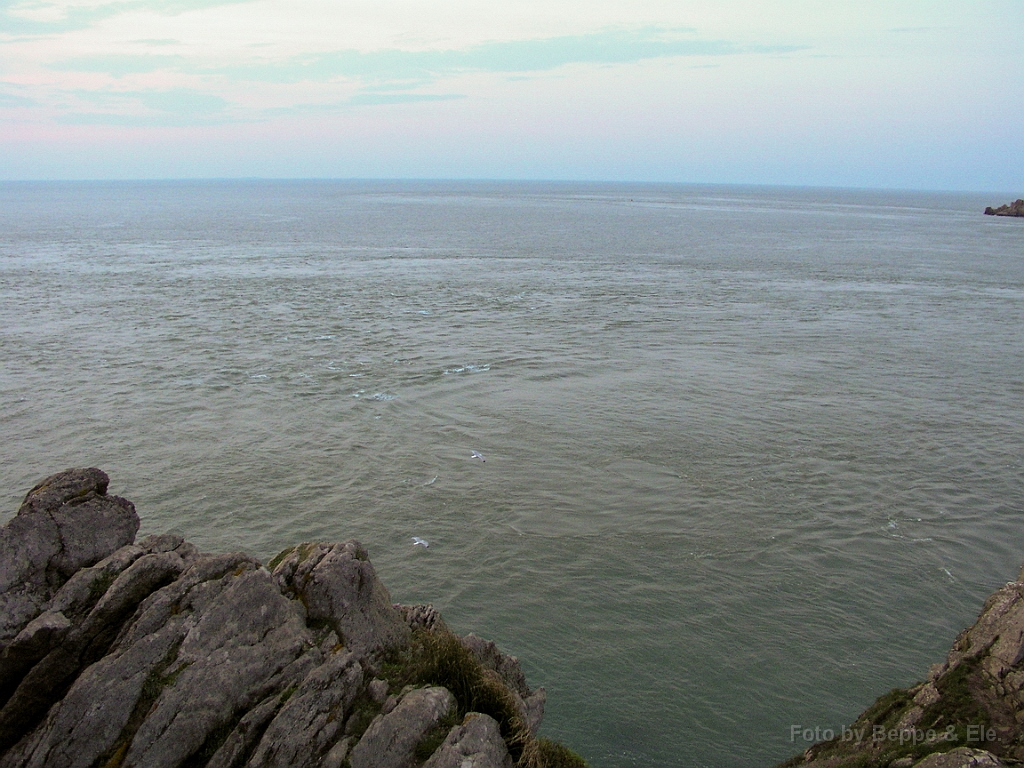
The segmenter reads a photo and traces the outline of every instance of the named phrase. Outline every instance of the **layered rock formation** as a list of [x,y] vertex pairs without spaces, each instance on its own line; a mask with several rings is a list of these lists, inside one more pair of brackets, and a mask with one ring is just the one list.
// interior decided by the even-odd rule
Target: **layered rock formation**
[[944,663],[934,665],[925,681],[907,689],[896,689],[881,697],[851,725],[781,765],[790,768],[832,768],[872,766],[895,768],[983,768],[1024,764],[1024,568],[1015,582],[1008,582],[988,598],[976,623],[959,635]]
[[185,768],[301,768],[499,768],[585,765],[567,749],[536,737],[545,702],[544,690],[530,691],[517,661],[476,636],[456,637],[430,606],[395,607],[359,543],[307,543],[283,552],[267,566],[243,553],[209,555],[173,534],[134,540],[140,522],[132,502],[107,494],[108,477],[98,469],[74,469],[47,478],[29,492],[17,515],[0,532],[0,768],[180,767]]
[[987,215],[1019,217],[1024,217],[1024,199],[1018,199],[1012,203],[995,208],[987,207],[984,212]]

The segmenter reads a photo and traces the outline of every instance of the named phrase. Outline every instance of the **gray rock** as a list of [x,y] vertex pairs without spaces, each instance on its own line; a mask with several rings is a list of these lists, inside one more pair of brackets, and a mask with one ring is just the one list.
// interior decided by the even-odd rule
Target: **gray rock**
[[939,701],[941,697],[933,682],[924,683],[912,699],[915,706],[923,708],[931,706]]
[[35,485],[27,494],[19,510],[18,515],[27,515],[38,512],[52,512],[67,502],[85,497],[92,493],[105,496],[110,479],[103,471],[96,468],[72,468],[47,477]]
[[252,752],[262,734],[280,706],[282,695],[274,694],[245,714],[207,763],[205,768],[232,768],[242,763],[246,755]]
[[286,594],[293,594],[306,606],[309,621],[328,622],[348,649],[360,655],[401,646],[407,643],[411,634],[401,615],[393,606],[388,591],[378,579],[365,549],[358,542],[350,541],[342,544],[304,544],[294,550],[276,566],[274,573]]
[[[107,475],[91,468],[52,475],[29,492],[16,517],[0,530],[0,768],[91,768],[95,766],[245,768],[413,768],[423,761],[415,752],[425,737],[440,738],[458,704],[444,687],[404,688],[399,696],[388,696],[389,682],[380,678],[385,652],[408,645],[413,630],[447,632],[440,614],[430,606],[395,607],[359,543],[301,545],[287,554],[272,574],[246,554],[204,555],[178,535],[150,536],[133,544],[139,521],[131,502],[106,495]],[[497,723],[481,714],[452,729],[436,764],[509,768],[510,760]],[[544,689],[532,694],[515,658],[502,655],[493,644],[471,636],[464,641],[493,677],[507,685],[526,722],[539,721]],[[381,712],[359,738],[368,717],[380,707]]]
[[984,212],[987,215],[1015,217],[1024,217],[1024,199],[1018,199],[1012,203],[995,208],[987,207]]
[[517,658],[503,654],[494,643],[472,633],[459,639],[463,646],[470,650],[485,667],[497,673],[504,683],[525,698],[531,693]]
[[[23,765],[44,768],[87,768],[121,750],[127,763],[136,766],[177,766],[199,749],[216,730],[229,726],[271,694],[302,679],[312,665],[294,663],[311,645],[311,636],[269,575],[252,558],[226,557],[201,559],[179,578],[145,599],[127,632],[123,632],[106,656],[85,669],[36,731],[35,745],[23,762],[0,761],[0,766]],[[181,560],[174,551],[142,557],[133,567],[141,567],[146,557]],[[106,598],[119,591],[112,587]]]
[[416,765],[415,750],[420,741],[446,717],[455,707],[454,697],[447,689],[439,687],[428,687],[410,690],[389,714],[376,717],[353,750],[349,758],[351,768],[412,768]]
[[47,655],[52,649],[61,643],[71,630],[73,624],[61,611],[46,611],[28,623],[24,629],[12,640],[0,655],[0,709],[4,706],[32,666]]
[[178,579],[148,596],[139,606],[133,620],[124,627],[115,642],[112,651],[131,645],[139,639],[158,630],[175,616],[179,615],[186,605],[195,609],[202,601],[213,599],[221,588],[217,583],[226,575],[235,571],[242,572],[254,568],[257,562],[243,553],[230,553],[222,555],[202,555],[193,561]]
[[373,679],[368,686],[368,694],[371,700],[381,707],[387,699],[389,686],[386,680],[378,679]]
[[92,565],[133,540],[139,526],[139,519],[131,502],[106,493],[109,478],[99,469],[72,469],[46,478],[28,493],[16,516],[0,529],[0,650],[42,611],[43,605],[78,569]]
[[[271,576],[253,565],[252,569],[223,576],[216,585],[206,582],[193,589],[199,594],[176,656],[165,672],[168,684],[162,689],[134,736],[125,759],[127,764],[139,768],[179,765],[203,745],[213,732],[233,723],[237,711],[246,711],[267,696],[269,684],[281,682],[274,679],[304,651],[312,647],[310,635],[278,590]],[[206,585],[215,587],[216,594],[202,594]]]
[[[151,551],[166,551],[145,546],[145,541],[142,545],[125,545],[93,566],[80,569],[58,590],[44,607],[44,612],[31,621],[9,644],[0,655],[0,708],[5,704],[30,668],[65,640],[72,626],[80,624],[121,573],[141,557]],[[46,630],[40,634],[39,629]]]
[[324,757],[319,764],[319,768],[341,768],[351,748],[353,740],[351,737],[347,737],[336,743]]
[[452,729],[441,746],[427,761],[422,768],[512,768],[513,761],[501,736],[499,724],[492,718],[484,714],[476,713],[468,713],[461,724]]
[[995,756],[987,751],[962,747],[943,753],[934,753],[914,764],[914,768],[998,768],[1004,764]]
[[343,652],[335,654],[324,663],[311,671],[294,692],[269,725],[247,765],[251,768],[297,768],[317,765],[320,757],[334,744],[352,703],[362,689],[363,671],[354,654]]
[[119,549],[93,566],[80,569],[57,591],[46,606],[47,610],[61,612],[77,621],[90,610],[119,575],[148,551],[142,547],[132,544]]
[[527,684],[525,676],[516,657],[503,654],[493,642],[481,638],[472,633],[459,639],[464,646],[472,652],[484,667],[496,673],[512,693],[521,717],[535,737],[542,721],[546,702],[546,691],[542,686],[532,693]]
[[399,612],[404,620],[410,628],[415,630],[442,631],[449,631],[439,611],[432,605],[415,605],[411,606],[399,605],[394,606]]
[[[11,743],[35,723],[72,683],[82,669],[101,658],[108,650],[123,622],[132,615],[140,601],[154,590],[176,577],[183,567],[181,560],[174,552],[144,555],[119,575],[80,624],[59,634],[60,641],[27,672],[0,711],[0,746]],[[4,653],[9,658],[11,648]],[[57,624],[56,614],[51,614]]]
[[161,684],[161,675],[180,642],[184,617],[166,624],[160,631],[149,636],[122,653],[106,657],[88,668],[81,674],[60,702],[52,708],[41,725],[26,736],[30,749],[14,749],[0,760],[1,768],[88,768],[105,756],[112,756],[124,743],[122,736],[137,708],[142,717],[150,696],[143,697],[144,689]]
[[1010,673],[1024,658],[1024,582],[1010,582],[988,597],[979,617],[973,626],[963,632],[958,637],[938,677],[940,678],[963,662],[980,656],[985,670],[995,679],[1001,679]]
[[61,642],[71,630],[72,625],[70,620],[60,611],[47,611],[34,619],[23,629],[8,648],[7,653],[15,650],[30,657],[37,659],[41,658],[53,647]]
[[82,567],[94,564],[119,548],[133,541],[139,526],[139,518],[132,503],[118,497],[91,495],[69,501],[52,513],[52,517],[57,524],[61,537],[62,547],[50,565],[57,573],[60,585]]
[[83,624],[82,634],[90,634],[90,628],[97,632],[102,628],[113,626],[117,622],[118,630],[120,626],[118,618],[134,611],[136,606],[156,590],[175,579],[185,569],[185,564],[174,551],[143,555],[117,576],[108,589],[104,592],[90,612]]
[[[173,534],[161,534],[157,535],[150,535],[136,544],[147,552],[154,553],[173,551],[177,551],[186,543],[183,537]],[[179,555],[183,554],[179,550]]]
[[381,713],[385,715],[393,711],[397,705],[399,700],[399,696],[393,694],[387,696],[381,706]]

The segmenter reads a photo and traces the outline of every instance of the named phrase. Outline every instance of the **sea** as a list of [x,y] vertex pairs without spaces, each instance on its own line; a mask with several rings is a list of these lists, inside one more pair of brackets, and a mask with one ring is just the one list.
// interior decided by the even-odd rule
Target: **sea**
[[146,533],[178,532],[209,553],[243,550],[265,561],[296,542],[360,540],[395,602],[434,604],[454,630],[490,638],[519,659],[531,685],[548,691],[542,734],[574,748],[595,768],[772,766],[849,723],[881,694],[923,679],[996,588],[1017,577],[1024,555],[1024,221],[981,215],[1014,195],[655,184],[246,180],[222,181],[0,183],[0,523],[12,517],[27,490],[48,474],[73,466],[99,466],[111,476],[110,492],[134,500]]

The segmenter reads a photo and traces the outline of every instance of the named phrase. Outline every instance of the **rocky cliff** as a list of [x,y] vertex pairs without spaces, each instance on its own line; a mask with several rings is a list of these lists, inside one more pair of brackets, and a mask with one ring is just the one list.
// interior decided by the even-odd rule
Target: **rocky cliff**
[[984,214],[988,215],[1018,217],[1024,217],[1024,199],[1018,199],[1012,203],[995,208],[989,207],[985,209]]
[[988,598],[975,624],[960,634],[944,662],[933,666],[925,681],[906,689],[895,689],[881,697],[851,725],[781,765],[787,768],[847,768],[873,766],[896,768],[982,768],[1024,765],[1024,568],[1015,581],[1007,583]]
[[476,636],[456,637],[431,606],[395,606],[359,542],[307,543],[284,551],[266,566],[244,553],[206,555],[177,535],[158,535],[135,541],[140,522],[132,502],[107,494],[108,477],[98,469],[73,469],[45,479],[29,492],[15,517],[0,532],[0,768],[177,768],[301,768],[536,768],[586,765],[572,751],[536,736],[545,703],[544,690],[530,691],[516,659]]

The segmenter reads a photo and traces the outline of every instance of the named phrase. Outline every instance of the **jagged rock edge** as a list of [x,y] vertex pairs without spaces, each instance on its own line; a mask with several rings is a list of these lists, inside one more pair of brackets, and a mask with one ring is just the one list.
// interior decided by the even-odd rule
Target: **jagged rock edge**
[[[44,516],[59,536],[59,555],[75,552],[70,575],[53,575],[52,556],[41,566],[45,577],[28,584],[34,604],[30,615],[0,637],[0,693],[6,679],[9,696],[0,700],[0,768],[90,768],[94,765],[147,765],[230,768],[278,765],[338,768],[349,765],[362,737],[374,722],[397,724],[395,712],[422,714],[416,704],[435,685],[408,685],[378,701],[390,685],[380,674],[389,653],[409,647],[414,636],[454,636],[431,606],[396,606],[374,573],[364,548],[357,542],[301,544],[272,559],[273,572],[246,555],[206,556],[179,536],[151,536],[135,544],[139,521],[132,502],[106,494],[109,478],[97,468],[67,470],[44,479],[28,493],[17,514],[0,532],[0,576],[18,568],[17,538]],[[165,654],[137,671],[139,692],[116,736],[95,740],[93,754],[73,749],[50,730],[61,720],[78,734],[102,731],[86,712],[64,712],[76,686],[94,686],[83,690],[94,699],[111,682],[98,675],[102,661],[115,666],[132,648],[152,638],[174,618],[178,635],[166,639]],[[257,662],[245,669],[255,682],[243,705],[228,706],[212,695],[208,721],[191,721],[179,711],[160,713],[173,697],[165,695],[191,673],[189,665],[218,663],[237,675],[241,657],[277,630],[297,655],[264,679]],[[456,640],[472,654],[486,679],[504,690],[516,713],[519,743],[479,747],[475,765],[508,768],[516,751],[519,766],[540,766],[543,761],[536,737],[544,705],[544,690],[530,691],[516,659],[503,655],[492,644],[471,636]],[[443,730],[436,739],[452,756],[469,747],[451,739],[462,732],[475,743],[500,726],[487,715],[467,710],[454,702],[425,715],[424,737]],[[73,656],[46,703],[27,720],[17,698],[23,686],[39,689],[47,680],[28,680],[33,671],[54,652]],[[275,614],[274,625],[243,627],[249,614],[210,613],[220,596],[240,586],[244,579],[262,602],[258,610]],[[291,701],[293,715],[305,689],[311,703],[303,716],[308,727],[291,751],[279,734],[261,752],[261,745]],[[102,634],[101,648],[77,647],[67,639],[112,602],[114,593],[122,594],[124,604],[95,629]],[[94,502],[96,515],[116,517],[112,538],[97,543],[96,533],[76,530],[74,508]],[[302,561],[315,551],[318,561],[305,571],[303,584],[289,582],[288,557],[300,552]],[[313,679],[338,664],[349,671],[349,691],[330,693],[332,683]],[[419,764],[424,758],[402,754],[372,754],[374,766]],[[210,657],[179,664],[187,643],[209,652]],[[154,716],[164,724],[143,747],[137,741],[141,729],[152,726]],[[176,600],[162,606],[159,602],[181,590],[182,579],[195,581]],[[207,650],[203,639],[220,628],[223,636]],[[242,636],[259,638],[247,646],[232,633]],[[197,686],[189,706],[204,694]],[[145,571],[159,563],[164,571]]]

